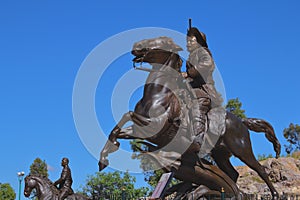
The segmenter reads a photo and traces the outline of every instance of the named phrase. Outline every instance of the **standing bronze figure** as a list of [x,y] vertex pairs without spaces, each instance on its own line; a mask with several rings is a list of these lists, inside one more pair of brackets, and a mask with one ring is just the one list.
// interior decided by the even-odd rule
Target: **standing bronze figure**
[[[178,153],[182,156],[175,161],[182,163],[176,167],[174,176],[185,182],[190,182],[200,185],[204,185],[213,190],[219,190],[222,186],[228,193],[233,193],[236,197],[240,198],[240,192],[235,183],[238,177],[238,173],[228,159],[233,155],[237,157],[258,173],[261,178],[266,182],[273,196],[277,196],[278,194],[269,179],[265,170],[254,157],[250,140],[249,129],[258,132],[264,132],[266,137],[273,145],[277,158],[280,154],[280,145],[277,139],[272,126],[264,120],[260,119],[250,118],[242,120],[227,111],[226,115],[226,119],[225,123],[226,127],[225,133],[219,138],[215,146],[212,150],[211,154],[219,168],[204,165],[198,158],[197,154],[200,148],[199,144],[193,142],[194,136],[193,120],[190,116],[190,110],[186,102],[190,101],[189,95],[184,94],[186,90],[182,90],[182,82],[184,82],[180,70],[182,61],[176,52],[182,49],[169,38],[165,37],[160,37],[147,40],[143,40],[134,44],[132,54],[136,57],[132,60],[136,63],[141,62],[146,62],[152,65],[152,69],[147,70],[150,72],[145,85],[143,96],[136,106],[134,110],[124,114],[122,118],[109,135],[109,139],[100,154],[99,167],[100,171],[108,165],[107,155],[117,150],[120,144],[116,139],[142,139],[152,143],[151,149],[154,158],[157,154],[158,162],[163,162],[163,158],[165,154],[159,154],[162,150],[170,153],[171,156]],[[132,121],[133,125],[123,129],[123,127],[127,121]],[[179,147],[189,145],[189,149],[182,151]],[[167,170],[171,168],[164,166],[163,168]],[[169,143],[174,144],[169,147]],[[182,96],[185,98],[178,98]]]

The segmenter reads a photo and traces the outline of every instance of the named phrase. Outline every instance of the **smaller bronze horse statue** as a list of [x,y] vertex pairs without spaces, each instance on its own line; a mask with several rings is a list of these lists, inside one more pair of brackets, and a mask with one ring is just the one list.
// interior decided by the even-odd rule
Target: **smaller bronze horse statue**
[[[37,194],[36,197],[40,200],[59,200],[58,197],[59,191],[48,178],[45,177],[45,178],[37,176],[31,175],[29,175],[25,177],[25,182],[24,195],[25,197],[29,197],[33,189],[35,189]],[[74,194],[70,195],[65,199],[68,200],[86,200],[90,199],[80,194]]]
[[[154,144],[153,149],[157,150],[161,149],[172,154],[172,152],[181,153],[179,150],[184,144],[191,145],[190,141],[191,131],[190,127],[191,123],[187,109],[175,92],[179,89],[178,80],[182,78],[180,69],[182,62],[177,53],[181,48],[170,38],[165,37],[161,37],[142,41],[135,43],[132,52],[135,57],[133,62],[145,62],[151,64],[152,68],[145,84],[143,96],[136,106],[134,110],[124,114],[122,118],[112,131],[106,144],[100,154],[99,167],[100,170],[104,169],[109,163],[107,158],[108,154],[118,150],[120,144],[116,139],[142,139]],[[198,185],[207,185],[210,189],[217,190],[227,186],[237,197],[239,193],[234,182],[236,182],[238,177],[238,173],[231,164],[229,158],[233,155],[237,157],[247,165],[258,173],[268,186],[274,198],[279,195],[269,179],[264,167],[258,162],[253,154],[249,130],[257,132],[264,132],[266,137],[273,145],[277,158],[280,154],[280,144],[276,137],[273,127],[263,119],[249,118],[242,120],[227,111],[226,120],[226,130],[223,136],[220,137],[215,147],[212,151],[212,156],[219,168],[214,170],[198,165],[193,152],[193,148],[189,151],[183,152],[180,166],[174,176],[186,182],[192,182]],[[124,129],[123,127],[127,121],[132,121],[133,125]],[[161,163],[165,156],[159,156],[155,155]],[[221,177],[219,184],[216,184],[216,177]],[[222,172],[222,171],[230,177],[230,181]],[[168,148],[169,143],[173,143],[173,145]],[[188,127],[181,130],[180,127]],[[208,182],[213,184],[208,186]],[[216,186],[220,188],[212,188]]]

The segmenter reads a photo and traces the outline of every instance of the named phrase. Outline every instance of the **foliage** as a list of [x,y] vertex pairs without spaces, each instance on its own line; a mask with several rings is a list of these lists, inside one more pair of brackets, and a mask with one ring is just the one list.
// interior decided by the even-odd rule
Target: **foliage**
[[48,173],[47,165],[45,161],[46,160],[42,161],[40,158],[36,158],[32,164],[31,163],[30,170],[30,174],[32,175],[44,177],[48,177],[49,176]]
[[292,122],[287,129],[286,127],[283,132],[284,136],[289,144],[290,145],[284,145],[285,147],[285,151],[289,154],[293,152],[298,151],[300,150],[300,126],[297,124],[294,125]]
[[144,173],[145,175],[145,181],[148,182],[148,183],[152,188],[156,188],[155,187],[157,184],[160,178],[164,172],[163,170],[151,170],[153,171],[148,171]]
[[242,104],[238,98],[234,98],[236,99],[232,99],[228,100],[226,107],[225,105],[226,110],[234,114],[240,118],[246,118],[245,112],[246,111],[241,109],[242,105]]
[[[30,166],[30,174],[33,175],[43,177],[47,177],[47,179],[49,175],[48,172],[47,165],[45,161],[44,159],[44,161],[39,158],[36,158]],[[36,191],[35,188],[32,192],[32,196],[36,196]],[[37,198],[36,197],[32,197],[33,200],[37,200]]]
[[[130,142],[131,146],[131,148],[134,152],[132,157],[135,159],[139,159],[141,163],[140,166],[144,171],[144,176],[145,176],[144,180],[154,189],[156,186],[161,177],[164,172],[162,169],[152,170],[157,168],[156,163],[152,162],[153,161],[146,156],[139,156],[139,150],[146,151],[148,151],[149,150],[147,146],[138,142],[142,141],[138,139],[137,139]],[[170,184],[170,185],[174,185],[180,182],[178,181],[180,180],[172,179],[172,180]]]
[[11,187],[9,183],[3,183],[5,184],[0,183],[0,199],[3,200],[11,200],[16,198],[16,194],[12,187]]
[[86,194],[84,195],[90,196],[94,199],[100,200],[110,198],[112,196],[117,199],[121,199],[122,195],[135,199],[139,197],[143,197],[147,195],[148,189],[143,187],[138,189],[134,188],[134,184],[136,181],[135,177],[132,176],[127,172],[124,173],[116,171],[112,173],[96,172],[96,174],[88,177],[86,181],[86,185],[81,187],[82,189],[81,193]]
[[271,154],[270,153],[267,157],[265,154],[259,155],[261,154],[258,154],[257,159],[258,161],[262,161],[268,159],[269,158],[273,158],[273,155]]
[[154,188],[158,182],[163,172],[162,170],[150,170],[152,169],[156,168],[155,167],[149,158],[145,157],[146,156],[139,157],[139,150],[146,151],[148,151],[149,150],[147,146],[138,142],[142,141],[139,139],[135,139],[137,140],[130,141],[131,147],[131,148],[133,151],[134,152],[132,158],[137,159],[139,159],[141,163],[140,166],[145,172],[144,173],[145,177],[145,181],[152,187]]
[[[296,151],[292,153],[291,156],[291,157],[295,159],[300,160],[300,151]],[[299,165],[299,167],[300,167],[300,166]]]

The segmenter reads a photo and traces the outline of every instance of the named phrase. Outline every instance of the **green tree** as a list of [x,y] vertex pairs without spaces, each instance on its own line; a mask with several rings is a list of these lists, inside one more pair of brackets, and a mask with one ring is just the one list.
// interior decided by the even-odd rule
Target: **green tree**
[[[158,182],[163,174],[164,173],[166,173],[161,169],[157,170],[148,171],[144,173],[145,175],[145,181],[154,189],[157,185]],[[171,181],[169,186],[175,185],[179,183],[180,181],[174,178]]]
[[226,107],[225,107],[227,111],[228,111],[234,114],[240,118],[246,118],[245,112],[246,111],[241,109],[242,105],[242,104],[238,98],[234,98],[236,99],[230,99],[227,103]]
[[258,154],[257,159],[259,161],[267,160],[269,158],[273,158],[273,155],[271,154],[268,155],[264,154],[260,155],[262,154]]
[[[141,154],[138,152],[142,151],[146,151],[145,152],[149,151],[149,147],[139,142],[143,141],[138,139],[137,139],[130,142],[131,146],[131,148],[133,151],[134,152],[132,158],[135,159],[139,159],[141,164],[140,163],[140,167],[144,170],[144,180],[154,189],[157,185],[157,184],[161,177],[164,172],[162,169],[158,169],[156,163],[152,161],[152,159],[147,156],[138,156]],[[180,182],[180,181],[176,179],[172,179],[170,185],[174,185]],[[154,170],[152,169],[156,169],[158,170]]]
[[149,158],[142,156],[143,157],[138,156],[141,154],[138,152],[142,151],[146,151],[145,152],[149,151],[149,148],[145,145],[139,142],[143,141],[139,139],[137,139],[130,141],[131,147],[131,148],[134,152],[131,158],[140,160],[140,167],[145,171],[144,174],[145,178],[144,179],[150,186],[154,188],[157,184],[160,178],[163,173],[163,170],[151,170],[155,168],[155,167]]
[[16,198],[16,194],[12,187],[11,187],[9,183],[3,183],[5,184],[0,183],[0,199],[3,200],[12,200]]
[[148,188],[134,188],[134,184],[136,181],[135,177],[132,176],[127,172],[124,173],[117,171],[110,173],[100,172],[96,172],[95,175],[88,176],[85,186],[80,187],[82,189],[81,193],[91,197],[96,200],[109,199],[121,199],[123,194],[128,198],[132,199],[136,199],[140,197],[146,196],[148,192]]
[[290,123],[289,127],[284,129],[283,134],[289,144],[288,145],[284,145],[287,153],[290,154],[293,152],[298,151],[300,150],[300,126],[297,124]]
[[33,175],[45,177],[49,178],[47,177],[49,176],[48,173],[47,165],[46,163],[44,159],[44,161],[39,158],[36,158],[32,164],[31,163],[30,170],[30,174]]
[[[33,175],[43,177],[47,177],[47,179],[49,175],[48,172],[47,165],[45,159],[44,161],[39,158],[36,158],[30,166],[30,175]],[[36,191],[35,188],[32,192],[32,196],[36,196]],[[32,197],[33,200],[39,200],[35,197]]]

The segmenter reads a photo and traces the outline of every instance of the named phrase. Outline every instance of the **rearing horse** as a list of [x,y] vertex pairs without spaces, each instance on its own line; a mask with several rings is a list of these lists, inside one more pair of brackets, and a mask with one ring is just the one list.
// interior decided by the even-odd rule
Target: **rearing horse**
[[[108,164],[107,156],[118,149],[120,144],[116,139],[144,139],[156,145],[156,149],[164,149],[164,151],[174,151],[182,153],[197,151],[198,147],[193,144],[191,140],[192,135],[191,122],[189,118],[187,107],[180,99],[179,81],[182,77],[180,71],[182,61],[176,52],[182,49],[174,43],[172,39],[166,37],[154,38],[156,39],[143,40],[134,44],[132,53],[135,57],[133,62],[146,62],[152,65],[152,68],[145,84],[143,96],[136,106],[134,110],[124,114],[122,118],[109,135],[109,139],[100,154],[99,169],[104,169]],[[256,132],[264,132],[266,137],[273,145],[277,158],[280,154],[280,144],[276,137],[273,127],[269,123],[262,119],[248,118],[242,120],[227,111],[226,120],[226,131],[219,139],[215,147],[212,151],[212,156],[218,167],[226,173],[230,177],[233,182],[237,182],[238,173],[231,164],[229,158],[234,155],[259,174],[268,186],[273,196],[278,196],[278,193],[271,183],[265,170],[255,158],[252,149],[249,133],[249,129]],[[214,187],[214,180],[216,180],[216,176],[208,177],[204,174],[198,173],[196,178],[186,174],[192,173],[192,169],[185,169],[185,171],[175,172],[175,176],[184,181],[189,181],[198,184],[203,184],[209,187]],[[132,121],[133,125],[127,128],[122,128],[127,121]],[[204,183],[196,179],[202,178],[206,178]],[[180,149],[181,145],[189,148]],[[218,170],[215,174],[222,176]],[[226,185],[233,185],[227,181]],[[223,185],[221,182],[218,186]],[[234,187],[231,191],[235,190]],[[204,173],[208,172],[204,170]],[[209,184],[211,180],[212,184]]]

